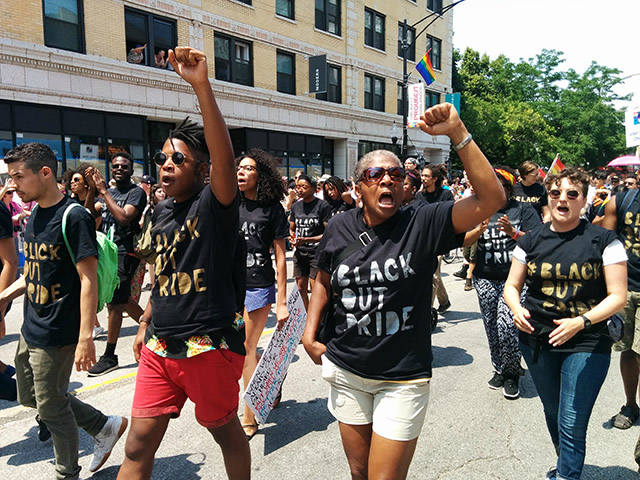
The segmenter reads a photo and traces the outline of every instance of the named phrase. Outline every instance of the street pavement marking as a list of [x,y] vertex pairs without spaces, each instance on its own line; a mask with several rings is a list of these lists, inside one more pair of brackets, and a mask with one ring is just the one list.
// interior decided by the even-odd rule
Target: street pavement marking
[[[124,380],[130,378],[137,376],[137,370],[136,372],[132,372],[125,375],[96,384],[84,387],[71,391],[70,394],[75,395],[84,392],[88,391]],[[0,418],[8,418],[16,414],[21,410],[28,408],[17,405],[17,406],[5,409],[0,412]],[[275,328],[265,329],[260,337],[267,335],[272,334]]]

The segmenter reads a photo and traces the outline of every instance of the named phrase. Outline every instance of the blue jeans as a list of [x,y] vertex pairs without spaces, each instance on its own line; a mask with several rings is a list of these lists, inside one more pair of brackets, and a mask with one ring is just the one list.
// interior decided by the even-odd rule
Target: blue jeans
[[558,452],[557,471],[557,479],[579,480],[583,468],[586,449],[586,434],[590,416],[596,399],[607,374],[610,362],[610,353],[591,353],[583,352],[567,353],[544,350],[540,350],[536,362],[533,361],[534,349],[521,342],[520,347],[543,405],[546,422],[552,441]]

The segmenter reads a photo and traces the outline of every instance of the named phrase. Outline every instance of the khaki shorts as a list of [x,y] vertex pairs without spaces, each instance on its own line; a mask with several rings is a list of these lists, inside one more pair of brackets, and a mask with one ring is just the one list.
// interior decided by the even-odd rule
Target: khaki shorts
[[625,306],[619,313],[624,321],[624,334],[621,340],[613,344],[613,351],[626,351],[631,350],[640,355],[640,292],[627,291],[627,302]]
[[365,425],[372,424],[373,431],[379,436],[396,441],[408,441],[419,437],[425,418],[429,395],[430,379],[424,379],[407,382],[391,382],[364,378],[349,372],[335,365],[323,355],[322,360],[322,376],[330,385],[328,404],[329,411],[340,422],[351,425]]

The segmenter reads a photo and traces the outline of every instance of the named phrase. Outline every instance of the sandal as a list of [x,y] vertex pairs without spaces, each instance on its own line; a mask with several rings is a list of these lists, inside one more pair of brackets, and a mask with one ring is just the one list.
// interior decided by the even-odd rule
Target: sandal
[[635,407],[631,407],[623,405],[619,413],[614,416],[611,420],[613,424],[613,426],[619,429],[629,429],[634,423],[640,415],[640,410],[637,406]]
[[247,439],[247,441],[249,441],[255,436],[258,431],[258,426],[257,422],[252,424],[241,424],[242,427],[246,435]]
[[272,407],[272,409],[274,409],[279,406],[280,403],[282,398],[282,386],[281,386],[276,397],[275,398]]

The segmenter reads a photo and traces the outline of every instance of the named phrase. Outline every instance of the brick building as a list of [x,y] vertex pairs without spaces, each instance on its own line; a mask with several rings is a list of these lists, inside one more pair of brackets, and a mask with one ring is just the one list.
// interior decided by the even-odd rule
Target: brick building
[[[401,99],[402,61],[398,39],[405,17],[410,25],[442,7],[442,0],[3,0],[0,4],[0,132],[0,156],[16,144],[32,141],[47,142],[57,153],[62,169],[74,167],[79,162],[92,162],[104,172],[108,153],[124,148],[137,159],[136,173],[156,173],[150,157],[160,148],[168,130],[186,116],[199,118],[194,94],[178,76],[163,64],[166,51],[176,45],[190,45],[207,53],[213,88],[230,130],[237,155],[256,145],[270,151],[280,159],[282,174],[292,176],[294,170],[303,169],[316,176],[326,172],[348,178],[359,156],[374,148],[391,148],[390,130],[394,122],[401,126]],[[437,80],[427,90],[427,103],[439,103],[451,89],[452,13],[446,13],[417,38],[409,53],[410,83],[420,80],[414,66],[430,46]],[[408,152],[436,163],[444,161],[449,157],[449,141],[409,129]],[[326,54],[328,67],[328,93],[309,94],[309,57]],[[409,34],[419,33],[426,21]]]

